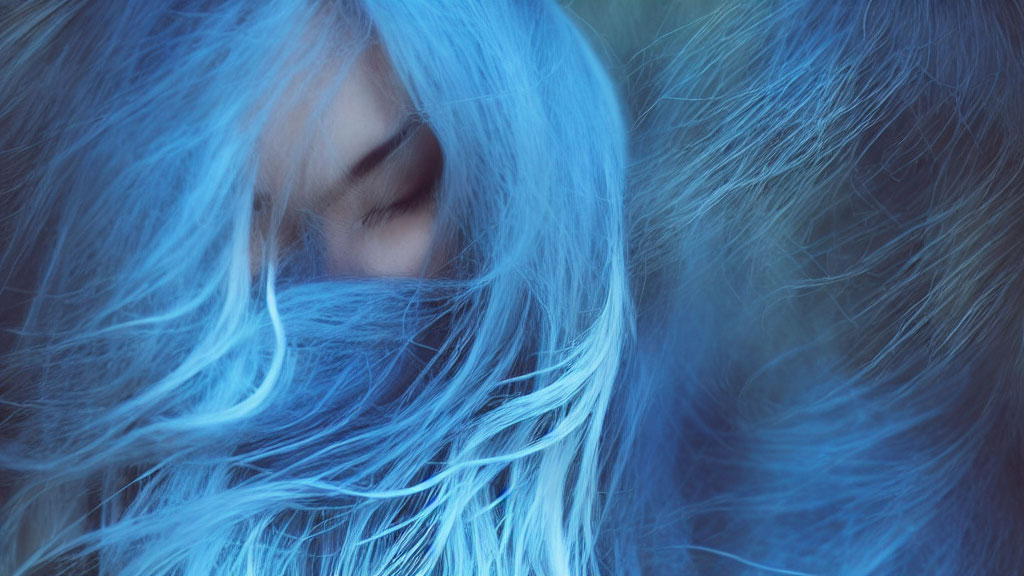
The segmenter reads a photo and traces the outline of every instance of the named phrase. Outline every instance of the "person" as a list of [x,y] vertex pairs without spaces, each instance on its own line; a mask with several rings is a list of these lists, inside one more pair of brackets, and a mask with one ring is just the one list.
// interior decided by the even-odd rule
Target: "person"
[[1021,175],[1022,13],[1017,4],[707,0],[671,4],[503,2],[242,3],[238,0],[161,0],[141,6],[37,1],[3,9],[0,155],[3,219],[1,520],[2,570],[13,573],[246,574],[1015,574],[1024,563],[1019,393],[1021,358]]
[[0,573],[265,574],[582,573],[595,570],[608,437],[601,430],[631,326],[624,235],[625,128],[613,85],[570,18],[553,2],[360,2],[163,0],[143,3],[37,1],[3,5],[0,46],[0,192],[4,209],[0,322],[3,326]]

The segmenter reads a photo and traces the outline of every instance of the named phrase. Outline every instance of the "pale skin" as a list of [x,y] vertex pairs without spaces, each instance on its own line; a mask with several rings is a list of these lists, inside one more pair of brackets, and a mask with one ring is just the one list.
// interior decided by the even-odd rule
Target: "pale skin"
[[[444,249],[433,249],[437,203],[432,192],[444,164],[439,143],[430,128],[416,115],[411,102],[380,44],[369,44],[349,65],[339,57],[311,76],[300,75],[277,96],[258,150],[259,175],[255,201],[263,207],[254,215],[250,246],[251,273],[256,276],[264,262],[272,212],[283,208],[277,252],[266,256],[274,260],[296,243],[303,220],[314,220],[321,237],[325,272],[332,277],[408,277],[437,275],[447,254]],[[55,519],[51,522],[28,522],[18,540],[19,563],[48,542],[65,543],[83,532],[89,512],[85,499],[73,493],[55,492],[36,504],[39,517]]]
[[287,250],[300,234],[299,227],[313,223],[320,238],[325,273],[338,277],[397,277],[435,274],[442,263],[440,251],[431,249],[435,230],[436,203],[434,192],[443,164],[440,146],[431,130],[415,113],[382,48],[374,43],[360,52],[339,82],[338,73],[343,63],[289,86],[260,143],[260,189],[256,195],[264,210],[257,215],[253,238],[254,264],[259,262],[268,223],[267,206],[286,206],[280,230],[279,250]]

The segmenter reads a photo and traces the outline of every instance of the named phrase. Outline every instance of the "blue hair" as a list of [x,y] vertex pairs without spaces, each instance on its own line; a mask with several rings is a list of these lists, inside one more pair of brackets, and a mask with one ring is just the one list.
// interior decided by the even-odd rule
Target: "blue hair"
[[[1011,574],[1024,564],[1020,411],[1024,373],[1022,136],[1024,25],[1020,5],[924,0],[885,5],[869,0],[707,0],[671,7],[612,2],[603,26],[597,4],[571,3],[599,29],[635,122],[626,128],[612,83],[570,19],[553,2],[273,2],[160,0],[145,3],[37,2],[2,7],[0,25],[0,571],[6,573],[541,574]],[[360,52],[382,44],[416,111],[436,135],[444,155],[435,249],[447,255],[443,274],[403,279],[324,279],[315,231],[286,247],[280,209],[258,211],[259,145],[290,87],[325,72],[339,84]],[[254,230],[268,242],[254,250]]]
[[657,39],[623,64],[635,126],[628,203],[632,275],[637,297],[639,353],[625,378],[641,385],[619,387],[615,402],[635,406],[639,424],[624,486],[633,496],[614,517],[624,526],[606,546],[623,573],[796,574],[1011,574],[1024,565],[1020,408],[1022,373],[1024,248],[1024,145],[1019,128],[1024,90],[1024,20],[1018,3],[779,0],[770,2],[724,1],[693,17],[666,9]]
[[[596,542],[603,508],[605,421],[622,354],[633,334],[624,248],[625,131],[613,86],[582,38],[558,7],[548,2],[449,3],[364,1],[357,5],[178,1],[140,3],[40,2],[4,7],[0,32],[0,202],[4,207],[0,302],[3,335],[0,566],[5,573],[272,574],[596,573]],[[437,135],[444,155],[439,229],[455,249],[441,278],[324,280],[314,270],[252,251],[258,144],[284,85],[323,70],[330,53],[347,62],[373,41],[382,43],[421,116]],[[342,43],[334,30],[355,30]]]

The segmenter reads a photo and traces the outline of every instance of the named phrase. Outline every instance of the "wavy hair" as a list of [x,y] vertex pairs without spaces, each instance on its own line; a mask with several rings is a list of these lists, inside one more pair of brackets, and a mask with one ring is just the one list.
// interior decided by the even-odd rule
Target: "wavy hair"
[[630,370],[643,393],[621,399],[645,408],[625,485],[634,496],[616,518],[623,527],[607,546],[625,573],[804,574],[1012,574],[1024,564],[1024,466],[1020,418],[1024,375],[1024,138],[1024,14],[1020,3],[777,0],[768,2],[729,0],[662,10],[656,40],[621,63],[636,118],[628,213],[641,361]]
[[[551,2],[250,2],[239,0],[163,0],[142,3],[42,1],[3,5],[0,25],[0,195],[2,215],[0,410],[0,570],[5,573],[244,574],[575,574],[598,571],[595,548],[604,502],[601,485],[613,477],[603,430],[622,355],[632,336],[623,221],[625,131],[613,86],[570,20]],[[454,250],[441,278],[327,280],[252,249],[258,142],[286,85],[353,57],[373,42],[381,42],[421,116],[437,135],[445,158],[439,223]],[[332,72],[341,81],[348,64]]]

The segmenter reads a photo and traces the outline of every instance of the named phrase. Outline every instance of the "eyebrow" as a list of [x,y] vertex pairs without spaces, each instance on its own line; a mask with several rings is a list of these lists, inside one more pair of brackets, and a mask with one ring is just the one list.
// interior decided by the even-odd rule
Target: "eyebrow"
[[[425,123],[419,115],[413,114],[405,120],[401,126],[390,136],[367,152],[347,170],[329,184],[312,191],[311,197],[316,205],[326,203],[337,197],[337,191],[343,189],[346,185],[355,183],[375,171],[405,143]],[[266,198],[267,194],[265,190],[257,189],[255,196],[257,199]]]
[[351,181],[359,180],[375,170],[405,142],[424,123],[417,117],[412,117],[405,122],[395,133],[369,151],[358,160],[347,173],[347,178]]

